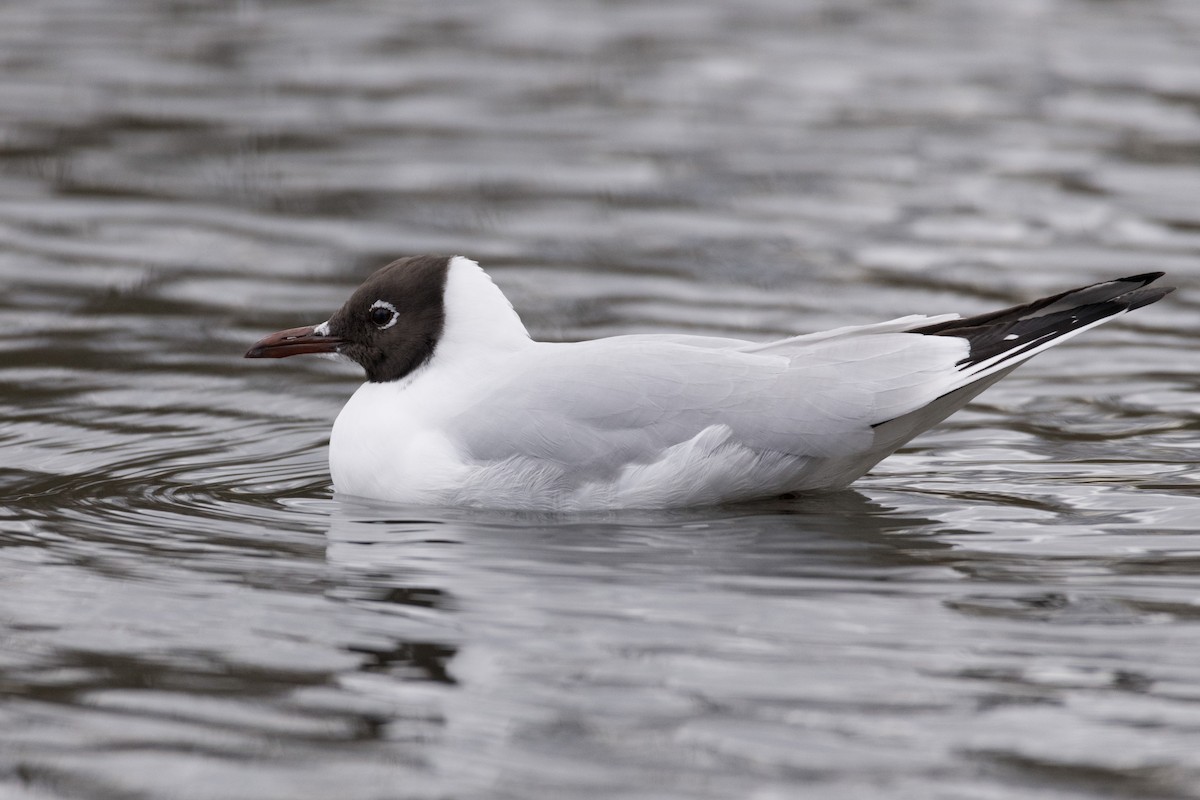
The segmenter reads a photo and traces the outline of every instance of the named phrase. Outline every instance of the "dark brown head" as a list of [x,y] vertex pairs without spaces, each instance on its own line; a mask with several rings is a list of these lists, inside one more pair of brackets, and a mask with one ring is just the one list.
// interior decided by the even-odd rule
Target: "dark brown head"
[[370,382],[389,382],[403,378],[428,361],[433,355],[445,325],[444,293],[451,257],[426,255],[399,259],[373,273],[328,321],[319,325],[291,329],[274,333],[257,342],[246,354],[246,358],[276,358],[309,353],[337,353],[362,365]]

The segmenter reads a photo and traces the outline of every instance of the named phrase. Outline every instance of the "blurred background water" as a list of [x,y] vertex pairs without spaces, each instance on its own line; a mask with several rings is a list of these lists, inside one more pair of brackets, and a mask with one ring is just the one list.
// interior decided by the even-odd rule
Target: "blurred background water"
[[[1200,3],[1184,0],[746,0],[257,3],[142,0],[13,0],[0,6],[0,454],[0,796],[7,798],[519,798],[1200,798],[1200,528],[1196,279],[1200,276]],[[568,518],[388,507],[331,496],[324,456],[330,422],[359,379],[351,368],[315,360],[243,362],[241,352],[265,332],[322,320],[370,270],[402,254],[463,253],[484,263],[541,339],[676,330],[768,337],[919,312],[977,312],[1094,280],[1162,268],[1182,292],[1037,359],[843,494],[745,508]]]

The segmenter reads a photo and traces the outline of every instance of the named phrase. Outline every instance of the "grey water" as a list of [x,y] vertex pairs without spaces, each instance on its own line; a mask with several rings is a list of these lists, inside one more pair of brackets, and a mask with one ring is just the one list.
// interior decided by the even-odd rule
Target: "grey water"
[[[1200,4],[1186,0],[745,0],[258,3],[191,0],[11,0],[0,13],[0,798],[380,800],[391,798],[821,798],[1200,798],[1200,316]],[[333,495],[324,459],[329,426],[359,376],[325,360],[243,361],[245,347],[269,331],[323,320],[372,268],[417,252],[464,253],[487,267],[539,338],[568,340],[639,331],[688,331],[765,338],[916,313],[979,312],[1099,279],[1163,269],[1180,292],[1041,356],[843,493],[725,509],[564,517],[393,507]]]

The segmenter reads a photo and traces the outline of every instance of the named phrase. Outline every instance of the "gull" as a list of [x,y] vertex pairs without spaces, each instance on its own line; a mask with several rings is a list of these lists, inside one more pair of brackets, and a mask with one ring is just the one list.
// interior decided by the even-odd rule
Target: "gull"
[[272,333],[252,346],[246,358],[277,358],[310,353],[337,354],[362,366],[367,377],[337,416],[330,438],[329,467],[338,493],[413,505],[561,511],[673,508],[723,504],[844,488],[909,440],[942,420],[1031,357],[1103,322],[1161,299],[1171,288],[1144,288],[1164,273],[1157,272],[1106,281],[979,316],[912,315],[876,324],[847,327],[762,343],[724,337],[666,334],[623,335],[568,344],[533,341],[508,299],[477,264],[466,257],[425,255],[398,259],[372,274],[326,322]]

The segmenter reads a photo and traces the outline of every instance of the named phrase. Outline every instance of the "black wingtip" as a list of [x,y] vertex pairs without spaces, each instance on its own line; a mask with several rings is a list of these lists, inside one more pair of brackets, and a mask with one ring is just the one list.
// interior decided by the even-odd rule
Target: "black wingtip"
[[1165,276],[1165,272],[1155,271],[1119,279],[1114,282],[1137,284],[1137,288],[1131,289],[1113,298],[1114,302],[1119,302],[1128,311],[1134,310],[1152,304],[1174,291],[1176,287],[1168,286],[1149,288],[1142,288]]
[[1051,341],[1102,320],[1154,303],[1173,291],[1173,287],[1145,288],[1166,273],[1157,271],[1097,283],[1053,295],[1027,304],[969,318],[950,321],[913,329],[914,333],[961,337],[970,344],[969,355],[959,363],[966,366],[987,362],[997,365],[1016,359],[1013,363],[1018,363],[1041,349]]
[[1176,287],[1157,287],[1150,289],[1136,289],[1120,296],[1119,300],[1124,304],[1127,310],[1134,310],[1156,302],[1174,291]]
[[1126,282],[1137,283],[1142,287],[1157,280],[1166,274],[1162,271],[1156,271],[1117,279],[1115,282]]

